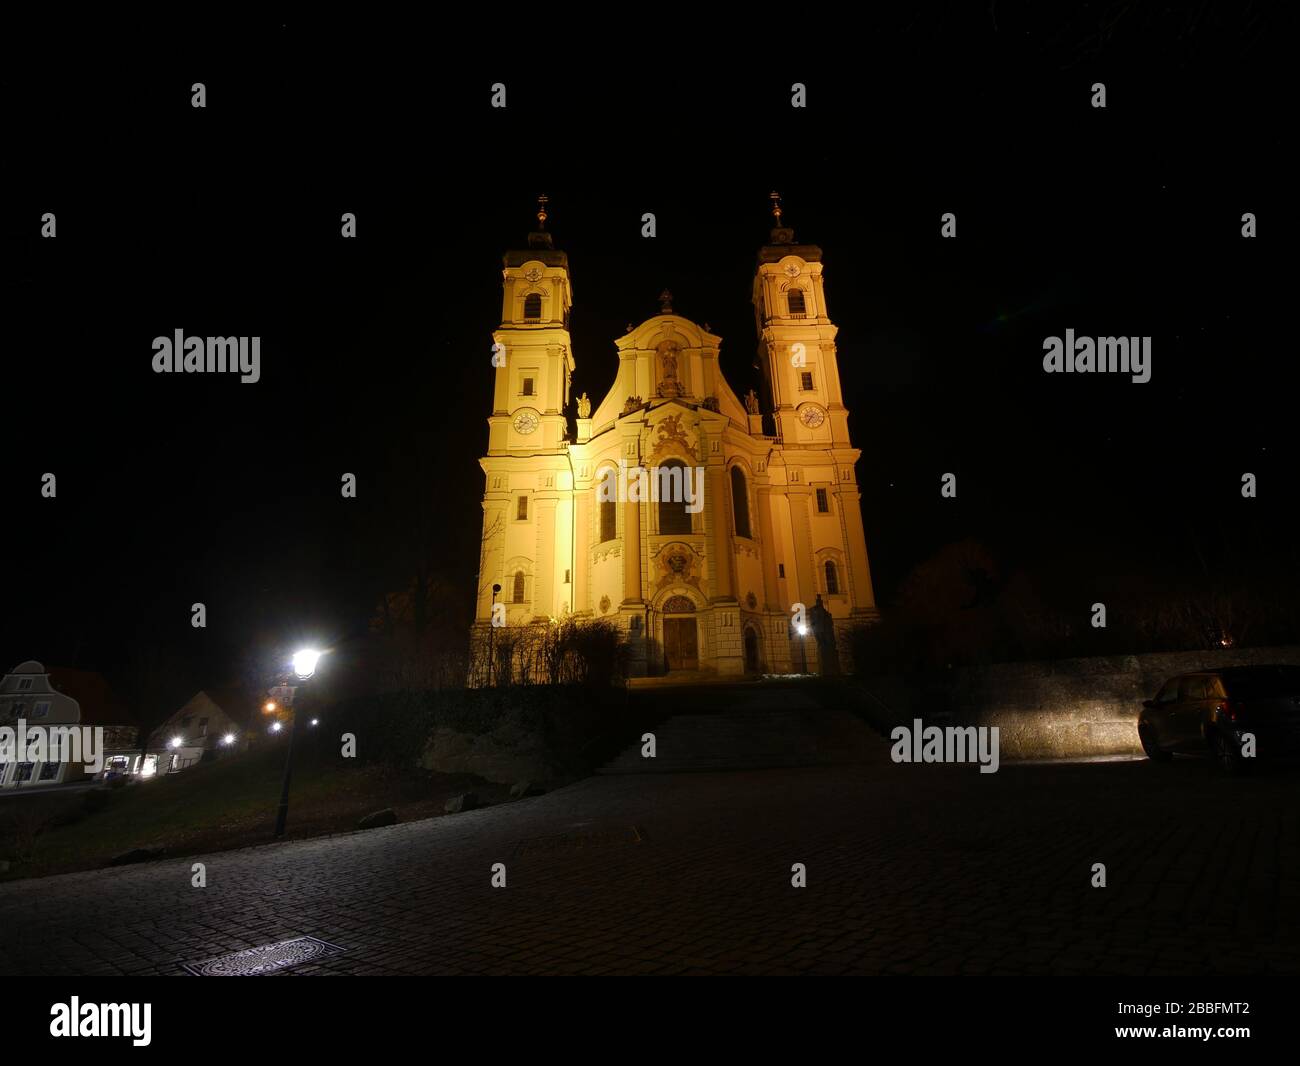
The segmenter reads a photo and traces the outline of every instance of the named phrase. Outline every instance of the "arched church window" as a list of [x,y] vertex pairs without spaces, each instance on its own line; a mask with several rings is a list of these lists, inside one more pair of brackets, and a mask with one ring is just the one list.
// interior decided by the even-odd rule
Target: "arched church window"
[[826,582],[826,590],[828,594],[838,594],[839,590],[838,583],[838,574],[835,562],[828,560],[824,566]]
[[746,479],[743,470],[738,466],[732,466],[730,473],[732,494],[734,525],[736,535],[748,538],[752,537],[751,530]]
[[688,534],[692,533],[691,514],[687,511],[686,490],[688,472],[683,462],[671,460],[654,469],[659,497],[658,506],[659,530],[660,534]]
[[513,580],[512,597],[512,602],[517,604],[525,602],[525,576],[524,571],[520,570],[515,573]]
[[600,543],[616,539],[616,502],[610,499],[600,501]]
[[540,293],[532,293],[525,296],[524,305],[524,319],[528,321],[537,321],[541,319],[542,311],[542,298]]
[[805,295],[802,289],[790,289],[787,295],[789,315],[794,316],[803,316],[806,312]]

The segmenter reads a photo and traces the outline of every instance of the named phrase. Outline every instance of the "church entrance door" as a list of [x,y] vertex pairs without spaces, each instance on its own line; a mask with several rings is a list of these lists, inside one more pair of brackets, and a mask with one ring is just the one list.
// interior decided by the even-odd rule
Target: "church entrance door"
[[664,619],[664,645],[668,670],[698,670],[697,626],[694,618],[671,618]]

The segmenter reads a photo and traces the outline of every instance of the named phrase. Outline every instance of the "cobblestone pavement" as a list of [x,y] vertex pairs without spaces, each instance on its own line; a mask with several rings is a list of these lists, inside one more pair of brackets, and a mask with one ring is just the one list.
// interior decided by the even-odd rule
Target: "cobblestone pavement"
[[[894,766],[883,745],[870,765],[592,778],[552,794],[478,811],[365,832],[206,856],[208,888],[190,888],[191,858],[0,885],[0,971],[9,974],[179,974],[183,963],[299,935],[316,935],[347,952],[289,973],[518,974],[641,973],[1134,974],[1300,972],[1300,820],[1295,770],[1227,780],[1202,761],[1005,765],[996,775],[980,775],[974,767]],[[642,840],[612,833],[578,848],[564,836],[638,826]],[[490,887],[490,867],[506,863],[508,887]],[[1089,886],[1095,862],[1106,863],[1108,888]],[[807,866],[807,888],[791,887],[791,864]]]

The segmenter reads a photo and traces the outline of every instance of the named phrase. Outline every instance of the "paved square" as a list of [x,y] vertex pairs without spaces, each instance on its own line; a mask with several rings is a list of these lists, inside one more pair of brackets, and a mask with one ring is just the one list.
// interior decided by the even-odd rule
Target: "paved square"
[[[1004,765],[998,774],[980,775],[975,767],[895,766],[884,744],[868,764],[733,772],[598,776],[548,795],[466,813],[359,833],[0,885],[0,968],[6,974],[184,974],[183,964],[299,936],[314,936],[346,950],[287,973],[422,974],[1177,974],[1300,973],[1300,819],[1293,772],[1225,780],[1203,761]],[[606,844],[517,850],[519,842],[576,835]],[[206,862],[208,888],[190,887],[190,864]],[[1106,863],[1109,888],[1089,887],[1094,862]],[[791,865],[807,866],[807,888],[791,887]],[[507,887],[490,887],[494,863],[506,864]],[[640,829],[640,842],[616,842],[631,825]]]

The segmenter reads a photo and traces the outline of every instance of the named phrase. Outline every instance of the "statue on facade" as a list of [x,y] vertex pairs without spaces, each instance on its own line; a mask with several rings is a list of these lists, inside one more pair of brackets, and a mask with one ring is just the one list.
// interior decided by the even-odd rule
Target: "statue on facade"
[[820,666],[820,673],[824,676],[838,675],[840,671],[833,617],[824,605],[820,594],[818,594],[814,605],[809,611],[809,620],[817,643]]
[[659,346],[658,351],[661,373],[661,378],[658,388],[659,395],[666,397],[675,397],[681,395],[681,388],[678,376],[678,361],[680,349],[677,344],[671,341],[667,341]]
[[585,390],[577,403],[578,413],[578,417],[585,419],[590,417],[591,411],[591,402]]
[[745,404],[747,412],[751,415],[760,415],[759,401],[755,391],[751,388],[745,396]]

